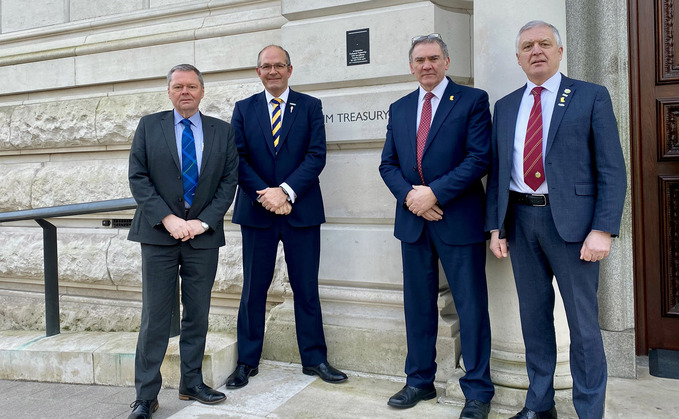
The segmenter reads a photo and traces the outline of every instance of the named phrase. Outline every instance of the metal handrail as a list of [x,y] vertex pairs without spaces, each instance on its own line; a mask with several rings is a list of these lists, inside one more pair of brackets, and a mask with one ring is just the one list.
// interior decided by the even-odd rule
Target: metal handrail
[[83,203],[41,208],[0,213],[0,222],[5,222],[42,219],[69,216],[103,212],[110,212],[130,209],[134,209],[138,206],[133,198],[123,198],[119,199]]
[[[95,213],[118,211],[137,208],[137,202],[132,198],[117,199],[40,208],[0,213],[0,222],[35,220],[43,229],[44,266],[45,278],[45,304],[46,336],[52,336],[60,333],[58,275],[57,240],[57,228],[45,219]],[[172,336],[176,336],[179,332],[179,298],[177,290],[172,317]]]

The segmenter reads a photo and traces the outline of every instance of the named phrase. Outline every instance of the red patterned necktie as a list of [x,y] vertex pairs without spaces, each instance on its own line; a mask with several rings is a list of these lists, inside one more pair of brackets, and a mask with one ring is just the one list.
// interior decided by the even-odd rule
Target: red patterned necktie
[[432,113],[431,100],[434,95],[430,92],[426,92],[424,99],[424,103],[422,109],[421,116],[416,138],[417,138],[416,149],[417,168],[423,185],[425,184],[422,167],[422,159],[425,146],[431,123]]
[[544,87],[534,87],[531,92],[534,97],[534,101],[529,118],[527,127],[523,158],[523,168],[524,182],[535,192],[544,181],[543,152],[543,128],[541,102],[541,93]]

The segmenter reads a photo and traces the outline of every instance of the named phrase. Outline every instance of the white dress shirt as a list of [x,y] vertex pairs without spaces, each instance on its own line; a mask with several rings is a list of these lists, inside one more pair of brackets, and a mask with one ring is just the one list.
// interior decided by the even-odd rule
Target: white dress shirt
[[[434,95],[431,99],[432,114],[430,124],[433,122],[436,111],[443,95],[448,84],[448,80],[445,76],[444,79],[431,91]],[[419,90],[418,106],[415,133],[418,130],[421,118],[422,108],[424,103],[424,99],[427,92],[420,85]]]
[[[548,194],[548,179],[545,173],[544,181],[535,191],[524,182],[523,169],[523,162],[524,146],[528,122],[530,114],[534,101],[534,97],[531,93],[532,89],[537,86],[528,79],[527,85],[520,104],[515,131],[513,154],[513,163],[509,189],[516,192],[536,194]],[[552,116],[562,76],[558,71],[555,75],[542,84],[543,90],[541,94],[542,117],[543,123],[543,140],[542,144],[543,152],[543,166],[544,161],[548,135]]]
[[[287,104],[290,90],[289,86],[279,97],[282,101],[280,105],[281,113],[281,127],[284,116],[286,105]],[[265,89],[265,94],[267,101],[270,119],[273,123],[273,107],[272,100],[277,97],[272,95]],[[296,194],[294,191],[287,183],[283,182],[280,186],[282,188],[287,192],[290,201],[294,203],[296,199]]]

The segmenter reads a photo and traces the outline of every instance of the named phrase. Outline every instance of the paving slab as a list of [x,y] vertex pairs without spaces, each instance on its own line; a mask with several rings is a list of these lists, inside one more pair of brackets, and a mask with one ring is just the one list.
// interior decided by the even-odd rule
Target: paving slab
[[[262,361],[258,375],[251,378],[248,386],[237,390],[226,390],[223,385],[218,389],[228,394],[225,403],[207,406],[193,401],[179,401],[176,389],[163,388],[159,395],[160,409],[153,415],[154,419],[264,418],[269,419],[356,419],[392,419],[455,418],[460,414],[461,402],[453,403],[443,397],[421,402],[411,409],[395,409],[386,405],[388,398],[402,387],[404,381],[397,377],[349,372],[349,381],[341,384],[328,384],[318,378],[302,374],[300,365],[269,361]],[[125,419],[131,411],[129,406],[135,397],[134,387],[127,387],[0,380],[0,416],[18,419],[41,418]],[[605,418],[646,419],[675,417],[679,409],[679,380],[654,377],[649,374],[645,356],[638,363],[638,379],[609,378]],[[507,418],[512,415],[494,408],[489,419]],[[443,396],[443,386],[438,395]]]

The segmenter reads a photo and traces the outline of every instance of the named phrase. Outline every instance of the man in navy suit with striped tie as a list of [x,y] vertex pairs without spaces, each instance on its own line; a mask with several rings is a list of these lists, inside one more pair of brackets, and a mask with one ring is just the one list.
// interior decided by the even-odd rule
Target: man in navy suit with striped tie
[[226,388],[233,389],[248,385],[249,377],[257,375],[263,345],[267,292],[273,279],[278,243],[282,240],[290,284],[293,289],[297,339],[304,374],[317,375],[326,382],[339,383],[346,381],[347,375],[328,364],[318,287],[318,279],[320,252],[320,226],[325,220],[319,178],[326,162],[326,140],[321,101],[308,95],[295,92],[287,86],[293,69],[288,52],[279,46],[271,45],[264,48],[258,55],[256,71],[264,86],[264,91],[236,103],[232,119],[239,156],[239,186],[232,222],[241,225],[244,280],[237,325],[238,351],[238,363],[236,369],[227,379]]
[[610,252],[611,238],[618,235],[626,190],[626,170],[616,122],[609,94],[605,87],[568,78],[558,71],[563,51],[560,35],[554,26],[540,21],[531,21],[518,31],[516,55],[519,64],[527,76],[527,84],[498,101],[495,106],[492,136],[492,163],[487,186],[486,229],[491,232],[490,249],[498,259],[510,255],[517,288],[529,383],[525,406],[513,419],[557,418],[553,382],[557,353],[553,314],[555,296],[552,281],[556,278],[564,305],[570,332],[570,362],[573,381],[573,402],[579,417],[600,419],[603,415],[607,375],[605,355],[598,319],[597,295],[599,264]]

